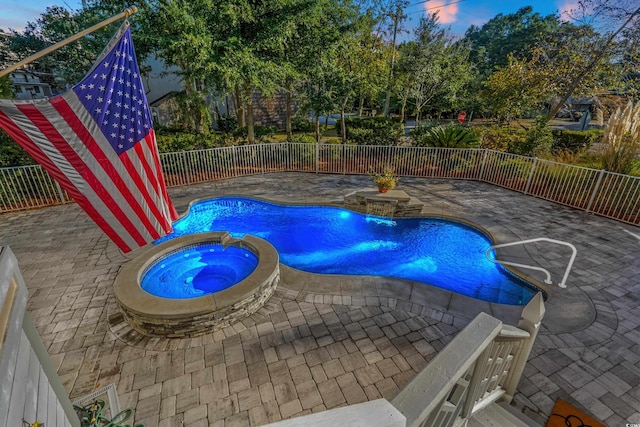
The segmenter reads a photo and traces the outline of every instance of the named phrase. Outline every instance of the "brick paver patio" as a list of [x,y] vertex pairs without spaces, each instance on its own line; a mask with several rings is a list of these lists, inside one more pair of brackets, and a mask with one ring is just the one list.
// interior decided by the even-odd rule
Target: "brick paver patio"
[[[0,216],[0,244],[13,248],[30,292],[28,310],[72,400],[115,382],[122,407],[136,408],[136,421],[149,426],[234,426],[257,425],[371,399],[392,397],[474,316],[473,308],[445,310],[439,304],[409,302],[401,295],[379,289],[395,289],[397,280],[307,275],[283,267],[283,282],[266,306],[241,324],[193,339],[144,338],[131,331],[116,310],[112,289],[114,278],[127,260],[75,204]],[[499,243],[542,237],[565,240],[577,246],[578,256],[566,290],[551,286],[543,328],[526,368],[515,402],[528,416],[544,424],[558,396],[569,401],[613,427],[640,421],[640,229],[486,184],[475,182],[402,178],[399,188],[425,202],[425,213],[459,216],[489,229]],[[229,195],[255,196],[275,201],[322,203],[340,202],[345,194],[371,185],[367,177],[292,173],[283,173],[231,179],[170,190],[179,211],[184,212],[192,199]],[[569,252],[562,247],[530,245],[521,254],[553,272],[555,283],[561,279]]]

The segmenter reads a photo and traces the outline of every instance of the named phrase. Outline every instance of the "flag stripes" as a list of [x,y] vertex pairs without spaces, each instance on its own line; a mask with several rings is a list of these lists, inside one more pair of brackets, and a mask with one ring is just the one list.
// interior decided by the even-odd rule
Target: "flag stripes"
[[168,196],[162,173],[149,110],[131,40],[130,29],[125,24],[86,77],[66,93],[48,100],[28,101],[0,100],[0,125],[37,161],[46,169],[94,220],[99,227],[126,253],[171,232],[171,221],[177,218],[177,214]]

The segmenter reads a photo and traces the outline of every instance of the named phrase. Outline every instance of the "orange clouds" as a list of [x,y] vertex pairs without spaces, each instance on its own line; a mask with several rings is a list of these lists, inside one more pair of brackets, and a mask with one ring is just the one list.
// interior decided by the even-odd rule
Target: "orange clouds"
[[426,2],[425,7],[427,13],[431,14],[438,11],[439,22],[443,24],[448,24],[456,22],[459,9],[457,4],[444,5],[443,2]]

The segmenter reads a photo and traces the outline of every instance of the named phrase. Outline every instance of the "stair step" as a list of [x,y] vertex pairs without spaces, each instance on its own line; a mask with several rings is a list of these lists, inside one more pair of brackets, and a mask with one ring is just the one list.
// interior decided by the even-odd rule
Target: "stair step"
[[468,427],[543,427],[525,415],[517,412],[508,405],[502,406],[504,405],[494,403],[485,409],[476,414],[469,420]]

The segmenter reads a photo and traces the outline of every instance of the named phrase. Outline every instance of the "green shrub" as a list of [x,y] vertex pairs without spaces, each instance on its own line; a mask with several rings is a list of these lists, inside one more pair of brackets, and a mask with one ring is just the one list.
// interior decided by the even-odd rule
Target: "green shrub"
[[420,122],[419,126],[415,127],[415,128],[410,130],[409,135],[415,140],[419,139],[428,132],[434,127],[439,125],[438,121],[432,120],[428,120]]
[[292,142],[297,143],[303,143],[312,144],[316,142],[316,137],[314,133],[311,133],[308,132],[304,133],[294,134],[292,137]]
[[292,119],[292,131],[309,132],[313,130],[313,123],[304,115],[297,114]]
[[553,138],[551,130],[547,125],[547,121],[544,117],[540,116],[535,119],[534,125],[527,130],[525,134],[525,139],[523,144],[510,147],[510,152],[517,154],[528,156],[546,156],[550,154],[553,142]]
[[159,151],[163,153],[195,150],[212,148],[226,145],[226,139],[224,134],[214,134],[212,133],[206,134],[184,131],[183,129],[169,128],[158,128],[156,132],[156,138]]
[[426,147],[438,147],[463,148],[478,147],[479,136],[473,128],[454,124],[444,126],[438,125],[428,129],[414,137],[417,146]]
[[553,140],[552,152],[566,151],[576,153],[588,150],[596,142],[601,138],[603,131],[598,129],[593,129],[585,131],[559,130],[552,130]]
[[518,129],[495,126],[489,126],[491,127],[475,128],[480,134],[480,148],[484,148],[503,152],[509,150],[509,147],[523,143],[525,138],[525,134],[524,130]]
[[29,165],[36,163],[27,152],[4,131],[5,130],[0,129],[0,167],[11,167]]
[[[347,139],[359,145],[395,145],[404,133],[404,125],[397,120],[382,117],[374,117],[370,118],[345,118],[346,132]],[[341,122],[337,120],[336,127],[337,134],[341,135]]]
[[224,116],[220,116],[217,121],[218,130],[222,132],[228,133],[232,133],[238,128],[238,124],[237,117],[232,115],[226,115]]
[[[268,142],[268,139],[274,136],[278,129],[274,126],[266,126],[254,125],[254,135],[257,143],[261,143]],[[248,131],[247,127],[239,127],[233,132],[233,136],[241,140],[240,142],[247,142],[248,135]]]

